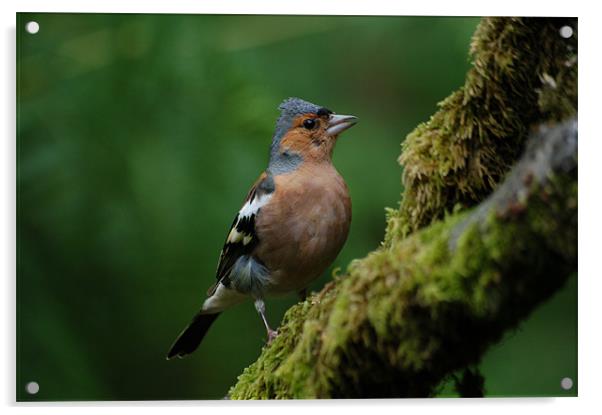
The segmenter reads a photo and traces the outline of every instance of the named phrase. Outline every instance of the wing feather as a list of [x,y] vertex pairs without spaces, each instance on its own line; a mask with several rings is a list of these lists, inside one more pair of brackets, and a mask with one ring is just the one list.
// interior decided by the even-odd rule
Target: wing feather
[[220,282],[228,287],[230,285],[229,276],[231,270],[238,259],[242,256],[251,254],[254,249],[259,242],[255,227],[255,220],[261,209],[272,198],[275,187],[272,176],[264,172],[251,188],[242,207],[236,215],[233,221],[219,258],[216,275],[217,281],[209,290],[207,294],[212,296]]

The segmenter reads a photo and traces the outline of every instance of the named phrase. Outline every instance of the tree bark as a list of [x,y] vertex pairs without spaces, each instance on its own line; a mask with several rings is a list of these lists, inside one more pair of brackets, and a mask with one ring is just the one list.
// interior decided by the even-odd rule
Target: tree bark
[[[478,363],[485,351],[563,285],[577,265],[577,131],[576,112],[576,43],[566,42],[557,34],[561,25],[570,24],[576,35],[576,21],[563,19],[495,19],[483,19],[471,44],[475,62],[464,87],[445,100],[440,111],[409,135],[403,148],[405,190],[399,211],[390,211],[384,244],[366,257],[352,262],[346,273],[286,312],[277,340],[263,349],[259,359],[245,370],[228,394],[231,399],[403,397],[433,396],[444,378]],[[530,124],[569,117],[569,121],[553,126],[543,126],[526,142]]]

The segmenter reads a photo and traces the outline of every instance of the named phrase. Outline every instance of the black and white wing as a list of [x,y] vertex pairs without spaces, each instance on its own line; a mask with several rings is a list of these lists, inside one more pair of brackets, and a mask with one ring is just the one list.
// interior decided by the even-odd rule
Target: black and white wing
[[274,188],[274,181],[271,175],[263,173],[252,187],[248,194],[242,207],[235,217],[221,252],[216,273],[217,282],[209,290],[207,294],[210,296],[215,292],[220,282],[228,288],[230,285],[229,274],[238,259],[242,256],[251,254],[259,242],[255,227],[255,220],[261,209],[273,196]]

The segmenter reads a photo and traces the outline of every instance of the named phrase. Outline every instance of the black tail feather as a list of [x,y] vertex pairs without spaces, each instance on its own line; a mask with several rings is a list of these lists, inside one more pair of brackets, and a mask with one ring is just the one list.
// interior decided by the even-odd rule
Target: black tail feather
[[208,330],[220,313],[215,314],[197,314],[192,321],[182,332],[171,347],[167,355],[168,360],[176,356],[180,358],[185,356],[195,351],[206,334]]

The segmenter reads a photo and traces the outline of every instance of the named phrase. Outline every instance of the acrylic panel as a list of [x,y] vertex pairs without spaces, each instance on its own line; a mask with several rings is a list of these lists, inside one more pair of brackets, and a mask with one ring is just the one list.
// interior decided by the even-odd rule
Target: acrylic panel
[[[577,18],[518,18],[19,13],[17,17],[17,401],[154,400],[552,396],[577,396]],[[194,316],[192,328],[180,343],[173,343]],[[260,317],[263,302],[271,336]]]

